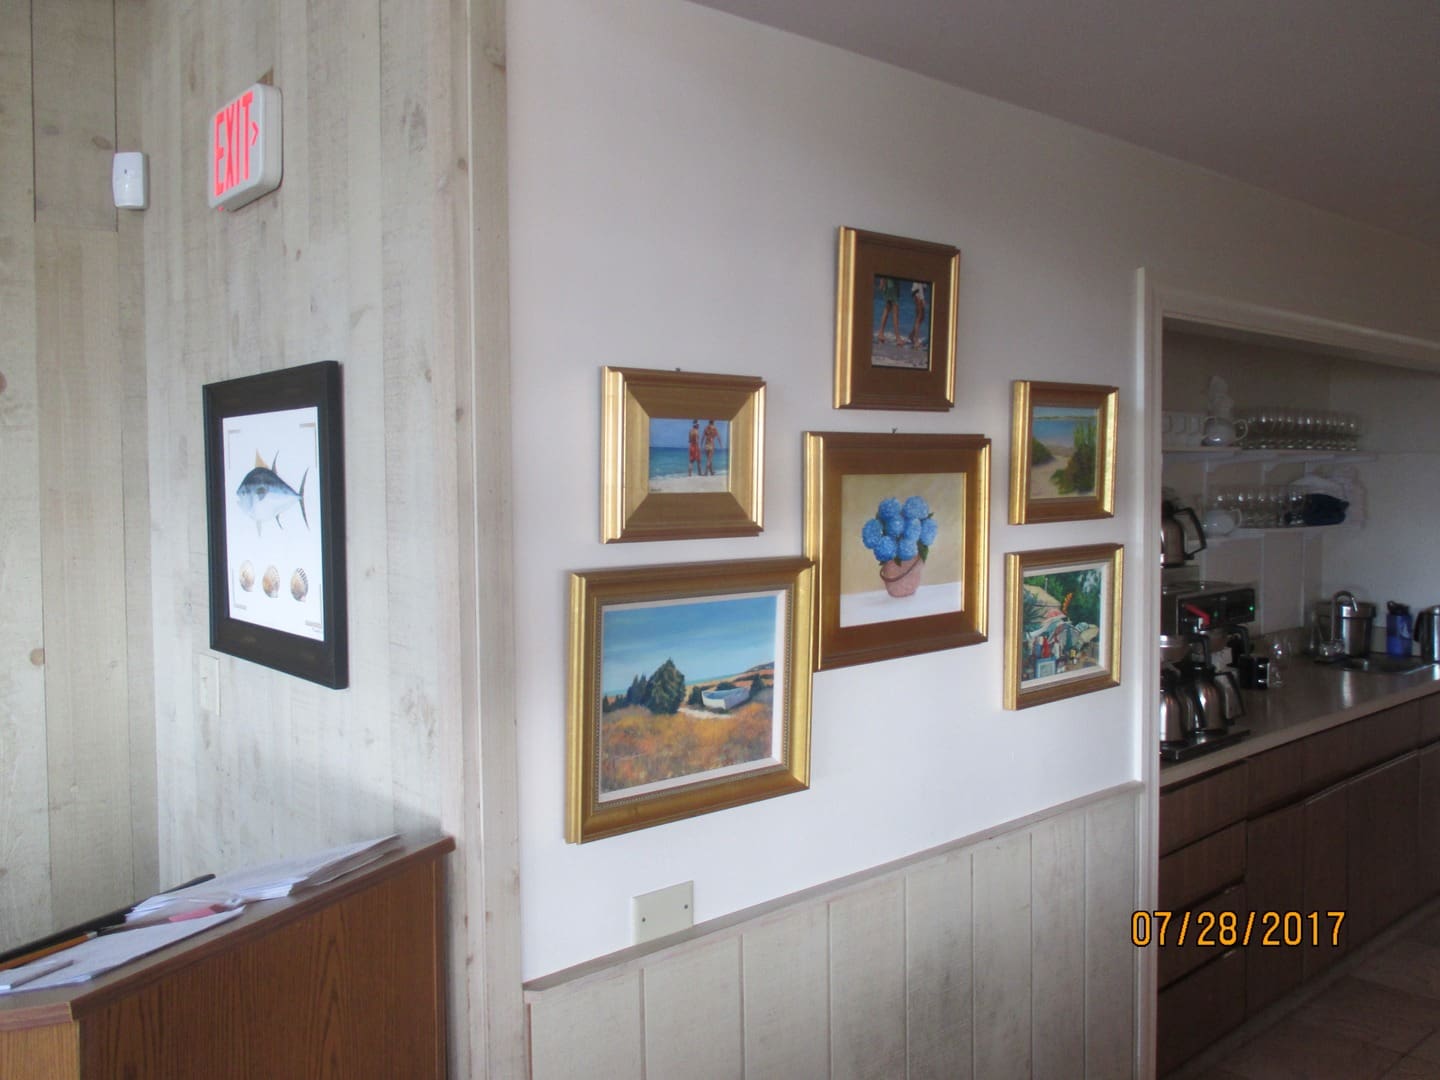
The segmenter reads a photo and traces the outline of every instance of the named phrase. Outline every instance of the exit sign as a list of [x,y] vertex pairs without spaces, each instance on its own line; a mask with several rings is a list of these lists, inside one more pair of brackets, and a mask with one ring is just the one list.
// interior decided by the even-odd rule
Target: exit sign
[[210,125],[210,153],[208,202],[210,206],[234,210],[277,188],[282,177],[282,123],[280,90],[256,83],[215,112]]

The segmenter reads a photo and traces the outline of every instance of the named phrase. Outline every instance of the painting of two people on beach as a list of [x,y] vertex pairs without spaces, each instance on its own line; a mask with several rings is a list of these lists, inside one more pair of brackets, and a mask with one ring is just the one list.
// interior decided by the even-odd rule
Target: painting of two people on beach
[[776,663],[784,654],[785,592],[767,592],[684,600],[614,604],[603,609],[601,619],[599,731],[599,798],[601,802],[656,792],[695,782],[725,778],[780,763],[783,727],[776,703],[786,701],[783,670]]
[[1029,490],[1031,499],[1071,498],[1094,497],[1097,480],[1097,434],[1100,416],[1099,408],[1047,406],[1037,405],[1032,409]]
[[871,362],[873,366],[927,370],[930,366],[931,307],[933,300],[933,283],[892,276],[876,275],[874,281]]
[[730,424],[728,420],[709,418],[686,419],[650,418],[649,423],[649,451],[648,490],[653,493],[725,492],[729,490]]

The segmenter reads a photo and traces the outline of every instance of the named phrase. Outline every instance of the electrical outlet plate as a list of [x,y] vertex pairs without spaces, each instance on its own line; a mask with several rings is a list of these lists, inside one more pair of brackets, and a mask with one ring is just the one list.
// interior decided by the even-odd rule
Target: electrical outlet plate
[[694,926],[693,901],[693,880],[633,897],[631,905],[632,923],[632,943],[638,945]]

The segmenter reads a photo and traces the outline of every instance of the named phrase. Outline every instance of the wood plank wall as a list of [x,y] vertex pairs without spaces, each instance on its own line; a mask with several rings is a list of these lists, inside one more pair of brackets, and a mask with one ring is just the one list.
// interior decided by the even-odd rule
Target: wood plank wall
[[527,994],[533,1077],[761,1078],[840,1077],[1002,1080],[1009,1077],[1109,1080],[1135,1075],[1136,955],[1126,935],[1137,894],[1135,839],[1142,790],[1138,784],[1112,790],[994,836],[947,849],[718,923],[717,929],[698,928],[679,944],[634,950],[530,983]]
[[115,30],[118,16],[111,0],[4,1],[0,5],[0,327],[0,462],[7,476],[0,530],[0,942],[7,945],[120,905],[157,885],[150,700],[147,444],[143,411],[132,408],[144,392],[137,318],[141,287],[120,250],[137,223],[120,223],[109,194],[110,164],[117,141]]
[[[450,861],[452,1075],[514,1075],[523,1052],[515,856],[513,713],[504,676],[509,610],[504,590],[482,594],[480,581],[509,575],[508,362],[504,247],[479,249],[489,234],[471,230],[472,215],[505,235],[503,43],[503,4],[495,0],[418,4],[404,0],[195,0],[182,4],[148,4],[143,34],[122,38],[121,55],[141,57],[142,139],[151,159],[151,208],[145,215],[143,251],[151,490],[160,862],[167,880],[385,831],[441,828],[457,837],[459,857]],[[209,649],[201,390],[205,383],[322,360],[342,363],[346,480],[350,688],[328,690]],[[223,102],[260,80],[281,90],[284,120],[284,173],[280,189],[232,213],[208,210],[205,197],[207,120]],[[219,711],[200,707],[196,669],[218,664]],[[487,159],[471,171],[469,141],[481,135]],[[477,684],[479,669],[493,659],[500,686]],[[490,424],[508,447],[498,458],[480,455],[496,438]],[[480,759],[482,741],[499,747]]]

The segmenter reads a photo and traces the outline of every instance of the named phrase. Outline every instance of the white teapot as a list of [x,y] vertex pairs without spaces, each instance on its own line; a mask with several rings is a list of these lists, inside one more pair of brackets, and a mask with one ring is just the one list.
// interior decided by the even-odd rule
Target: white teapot
[[1248,425],[1245,420],[1219,416],[1207,416],[1203,422],[1201,445],[1218,447],[1231,446],[1244,438],[1248,431]]

